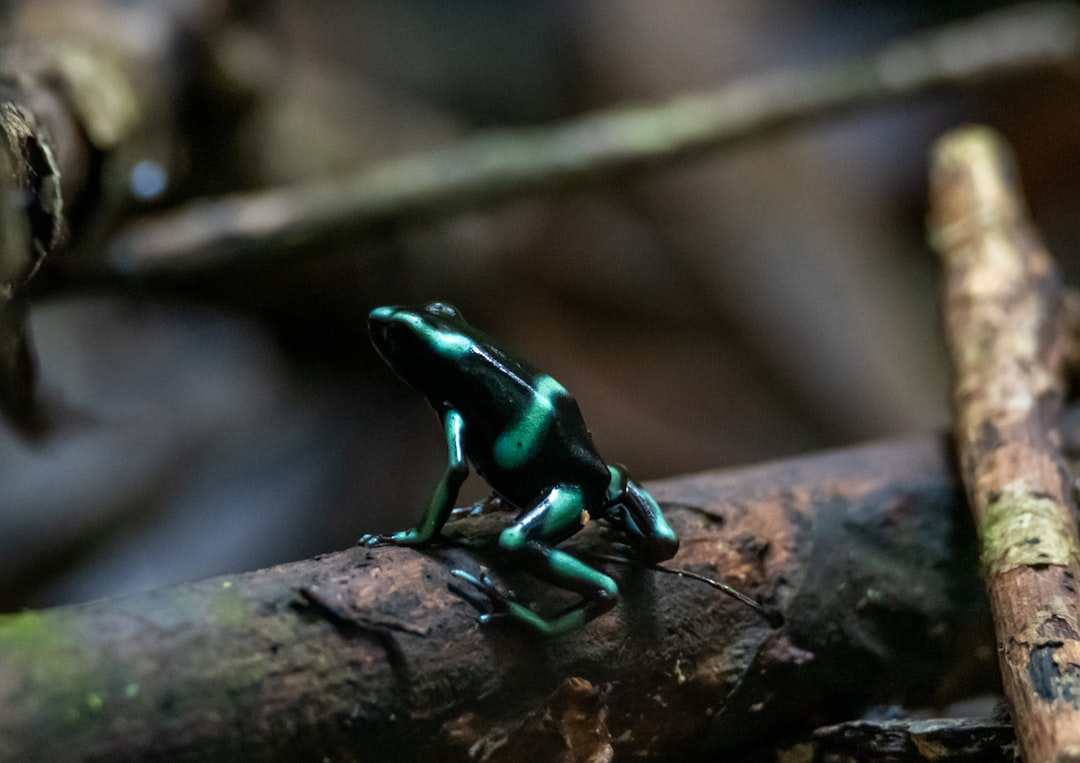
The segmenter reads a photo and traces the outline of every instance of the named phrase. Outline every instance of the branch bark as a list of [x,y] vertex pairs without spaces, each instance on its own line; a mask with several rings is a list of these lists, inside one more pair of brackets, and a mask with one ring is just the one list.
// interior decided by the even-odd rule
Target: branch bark
[[981,541],[981,563],[994,614],[1003,679],[1024,756],[1028,762],[1080,760],[1080,693],[1076,692],[1080,665],[1080,599],[1075,595],[1080,566],[1069,473],[1060,451],[1059,423],[1063,390],[1063,358],[1066,336],[1061,288],[1054,263],[1027,218],[1008,147],[990,129],[974,127],[954,131],[935,144],[931,169],[932,237],[945,265],[947,335],[956,371],[955,394],[956,434],[964,480]]
[[[905,701],[923,704],[995,685],[987,613],[976,570],[973,538],[944,438],[926,437],[732,471],[684,477],[650,485],[684,543],[672,564],[730,582],[784,615],[785,625],[776,630],[751,610],[696,581],[613,565],[622,593],[618,607],[579,632],[546,642],[508,624],[477,627],[475,610],[451,588],[450,568],[489,566],[498,582],[548,606],[557,605],[526,578],[500,566],[492,546],[509,517],[500,511],[448,524],[451,542],[437,549],[355,548],[312,560],[118,599],[0,618],[0,758],[14,760],[208,760],[240,755],[245,759],[466,760],[602,760],[614,749],[620,759],[673,760],[682,755],[740,751],[852,716],[868,702]],[[578,534],[576,552],[610,549],[596,523]]]
[[1006,721],[992,718],[960,719],[944,719],[862,720],[849,722],[816,730],[814,734],[815,760],[830,761],[888,761],[892,763],[988,763],[992,761],[1011,763],[1016,760],[1016,742],[1013,726]]

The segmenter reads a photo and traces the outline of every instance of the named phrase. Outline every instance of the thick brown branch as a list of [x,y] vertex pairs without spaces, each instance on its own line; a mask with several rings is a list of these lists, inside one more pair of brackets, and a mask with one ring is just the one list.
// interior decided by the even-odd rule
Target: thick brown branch
[[[474,608],[452,590],[451,568],[489,565],[499,583],[557,606],[523,576],[500,568],[490,546],[508,517],[496,512],[450,523],[453,542],[437,549],[355,548],[318,559],[114,600],[0,618],[0,759],[56,761],[78,756],[93,760],[202,760],[241,756],[246,759],[466,760],[469,748],[493,751],[490,760],[551,760],[571,742],[601,752],[612,744],[619,759],[673,760],[684,754],[776,745],[778,731],[795,736],[823,723],[847,718],[868,701],[925,701],[994,684],[988,621],[963,502],[942,438],[925,438],[738,470],[668,480],[651,486],[683,541],[672,564],[730,582],[783,614],[786,623],[776,630],[750,609],[696,581],[611,564],[623,592],[618,606],[579,632],[546,641],[507,623],[478,627]],[[577,553],[611,549],[595,523],[580,534]]]
[[980,536],[982,565],[994,613],[1004,684],[1013,712],[1022,751],[1029,762],[1080,759],[1080,697],[1075,688],[1080,669],[1080,601],[1075,592],[1080,569],[1068,471],[1061,455],[1059,429],[1065,336],[1060,286],[1054,264],[1028,221],[1008,149],[1001,138],[987,128],[961,128],[942,139],[934,148],[931,174],[932,236],[945,266],[947,334],[955,366],[956,434],[964,480]]

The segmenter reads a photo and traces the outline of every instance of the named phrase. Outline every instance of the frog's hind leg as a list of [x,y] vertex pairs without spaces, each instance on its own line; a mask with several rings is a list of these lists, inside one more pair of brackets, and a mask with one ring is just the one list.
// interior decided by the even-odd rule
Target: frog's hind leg
[[531,626],[545,635],[556,635],[574,630],[615,606],[619,589],[613,578],[553,546],[580,529],[587,519],[583,494],[579,488],[562,485],[554,488],[513,525],[502,532],[499,539],[499,547],[528,572],[559,587],[580,594],[583,600],[553,617],[545,618],[523,605],[506,600],[506,614]]
[[638,557],[647,564],[653,564],[672,558],[679,549],[679,539],[664,517],[658,503],[642,486],[632,479],[623,466],[608,466],[611,477],[608,492],[608,507],[620,507],[622,511],[609,511],[609,517],[613,523],[625,532]]

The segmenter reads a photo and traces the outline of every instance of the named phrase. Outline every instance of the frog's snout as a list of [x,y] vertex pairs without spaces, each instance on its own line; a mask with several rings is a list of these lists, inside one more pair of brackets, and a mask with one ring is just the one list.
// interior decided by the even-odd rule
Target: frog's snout
[[383,306],[373,309],[369,314],[369,323],[381,322],[391,320],[397,309],[391,306]]
[[389,307],[380,307],[370,311],[368,322],[369,335],[373,344],[378,351],[383,354],[390,348],[393,343],[391,335],[393,331],[395,308]]

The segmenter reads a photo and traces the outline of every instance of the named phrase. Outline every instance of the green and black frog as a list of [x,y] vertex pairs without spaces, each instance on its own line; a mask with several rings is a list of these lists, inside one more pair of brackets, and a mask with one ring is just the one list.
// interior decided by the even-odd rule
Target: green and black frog
[[655,499],[620,466],[606,464],[597,451],[575,400],[559,382],[506,351],[484,333],[471,326],[454,307],[437,301],[416,307],[380,307],[370,312],[369,325],[372,342],[380,355],[400,377],[429,400],[442,421],[448,450],[448,465],[418,526],[389,536],[366,535],[360,543],[426,544],[436,538],[450,515],[470,461],[499,497],[521,510],[521,515],[499,537],[499,549],[529,573],[582,596],[580,603],[554,616],[544,617],[496,589],[489,580],[458,569],[451,572],[492,601],[493,613],[480,616],[483,623],[498,615],[513,618],[548,636],[570,632],[615,606],[618,586],[608,574],[556,547],[592,520],[605,520],[622,533],[636,560],[648,565],[672,558],[680,544]]

